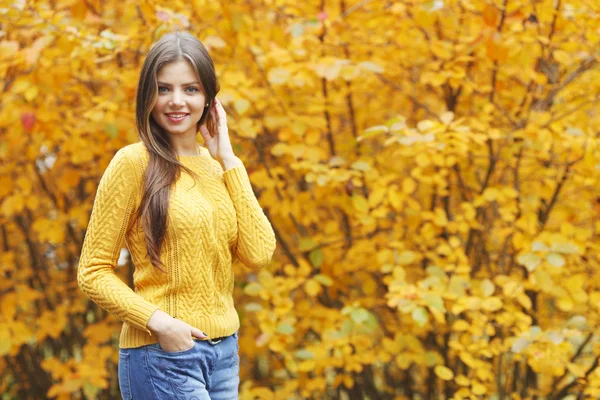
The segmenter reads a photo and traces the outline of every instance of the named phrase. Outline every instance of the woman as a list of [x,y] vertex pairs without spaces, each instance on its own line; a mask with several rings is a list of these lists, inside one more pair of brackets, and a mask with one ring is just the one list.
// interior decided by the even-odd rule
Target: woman
[[[254,271],[270,263],[276,244],[275,235],[254,194],[244,165],[233,152],[228,133],[225,110],[216,98],[219,88],[211,57],[199,40],[187,32],[173,32],[165,35],[152,46],[142,67],[137,95],[136,112],[137,126],[141,141],[124,147],[115,154],[100,181],[85,237],[78,270],[78,286],[96,303],[124,322],[119,341],[119,385],[124,399],[237,399],[239,380],[238,331],[240,323],[232,297],[234,281],[232,265],[236,258]],[[114,272],[124,239],[129,249],[135,268],[133,276],[135,292],[122,282]],[[197,131],[202,135],[206,148],[196,144]]]

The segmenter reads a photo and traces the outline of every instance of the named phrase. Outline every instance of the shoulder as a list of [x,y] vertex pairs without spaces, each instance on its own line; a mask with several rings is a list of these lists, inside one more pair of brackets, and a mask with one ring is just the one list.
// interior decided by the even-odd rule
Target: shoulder
[[135,143],[129,144],[119,149],[115,155],[115,157],[127,158],[132,161],[138,160],[148,156],[148,152],[143,142],[140,141]]
[[133,169],[137,172],[141,171],[145,166],[149,157],[148,152],[143,142],[140,141],[135,143],[129,144],[119,149],[114,155],[111,163],[117,163],[124,164],[124,168],[128,168]]
[[114,154],[107,167],[103,175],[113,178],[113,179],[119,177],[127,179],[134,178],[136,179],[140,176],[145,164],[144,159],[144,153],[148,153],[144,145],[142,142],[137,142],[125,146],[121,148]]

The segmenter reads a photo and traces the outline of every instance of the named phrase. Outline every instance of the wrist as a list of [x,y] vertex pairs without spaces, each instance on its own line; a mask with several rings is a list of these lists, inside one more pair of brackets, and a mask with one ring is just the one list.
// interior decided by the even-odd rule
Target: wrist
[[219,161],[224,171],[238,166],[242,166],[243,164],[241,160],[237,157],[234,155],[228,155],[228,156],[221,158]]
[[154,334],[158,336],[162,334],[169,326],[168,322],[173,319],[170,315],[159,309],[159,310],[155,311],[152,315],[147,323],[147,328]]

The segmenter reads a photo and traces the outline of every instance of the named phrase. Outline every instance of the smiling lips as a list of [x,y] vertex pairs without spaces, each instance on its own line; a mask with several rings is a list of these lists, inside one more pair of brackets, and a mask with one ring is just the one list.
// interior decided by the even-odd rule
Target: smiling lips
[[171,114],[166,114],[168,118],[171,122],[179,122],[183,120],[188,114],[184,113],[169,113]]

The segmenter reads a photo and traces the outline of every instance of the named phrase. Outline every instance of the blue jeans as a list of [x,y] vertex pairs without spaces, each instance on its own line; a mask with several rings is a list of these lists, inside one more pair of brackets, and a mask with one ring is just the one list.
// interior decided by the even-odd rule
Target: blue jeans
[[119,349],[118,377],[121,394],[124,400],[169,400],[173,399],[192,400],[225,400],[238,399],[239,373],[239,354],[238,331],[218,343],[212,344],[205,340],[194,340],[195,344],[191,349],[178,352],[168,352],[163,350],[158,343],[148,345],[136,348]]

